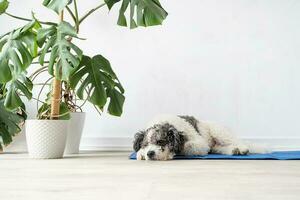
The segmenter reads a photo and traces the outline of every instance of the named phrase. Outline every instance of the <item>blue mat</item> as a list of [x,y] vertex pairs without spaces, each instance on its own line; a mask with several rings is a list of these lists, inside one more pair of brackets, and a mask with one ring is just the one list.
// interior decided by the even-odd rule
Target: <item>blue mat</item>
[[[198,155],[188,156],[177,155],[173,158],[176,159],[224,159],[243,160],[300,160],[300,151],[276,151],[278,152],[274,152],[265,154],[260,154],[240,155],[231,155],[233,156],[227,155],[215,154],[211,154],[204,156],[196,156]],[[136,153],[134,152],[128,157],[131,159],[136,159]]]

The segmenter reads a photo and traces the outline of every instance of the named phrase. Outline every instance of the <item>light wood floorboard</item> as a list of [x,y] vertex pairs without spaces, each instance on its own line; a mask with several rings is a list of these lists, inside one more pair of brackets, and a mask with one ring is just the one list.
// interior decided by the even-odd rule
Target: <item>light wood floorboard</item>
[[300,161],[274,161],[270,160],[262,161],[228,160],[181,160],[162,162],[157,161],[151,162],[128,160],[128,152],[85,152],[79,155],[69,156],[64,159],[48,160],[37,160],[29,159],[27,154],[15,153],[0,154],[0,200],[46,200],[50,199],[61,200],[108,200],[112,199],[121,200],[155,200],[159,199],[186,200],[192,199],[249,200],[300,200]]

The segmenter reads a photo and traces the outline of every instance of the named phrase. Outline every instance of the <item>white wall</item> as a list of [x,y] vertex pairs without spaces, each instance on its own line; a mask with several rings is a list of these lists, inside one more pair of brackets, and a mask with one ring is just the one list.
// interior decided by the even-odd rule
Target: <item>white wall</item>
[[[106,8],[100,13],[94,15],[82,25],[80,36],[89,40],[79,42],[85,53],[91,55],[99,53],[110,59],[112,65],[126,89],[126,100],[123,117],[117,118],[105,114],[100,118],[91,106],[85,108],[88,113],[83,137],[130,137],[139,129],[154,115],[160,113],[189,114],[203,119],[217,121],[230,127],[240,136],[250,138],[299,138],[300,125],[299,121],[300,101],[300,28],[299,24],[300,14],[300,1],[294,0],[190,0],[186,1],[172,0],[161,2],[169,12],[169,16],[163,26],[146,29],[129,30],[115,25],[117,9],[109,14]],[[24,16],[30,16],[30,10],[38,3],[43,1],[29,0],[23,1],[11,0],[11,6],[10,10]],[[14,23],[11,19],[0,17],[0,32],[8,31]],[[34,10],[38,17],[52,18],[55,15],[46,9],[40,7]],[[83,6],[81,13],[97,4],[96,0],[78,1]]]

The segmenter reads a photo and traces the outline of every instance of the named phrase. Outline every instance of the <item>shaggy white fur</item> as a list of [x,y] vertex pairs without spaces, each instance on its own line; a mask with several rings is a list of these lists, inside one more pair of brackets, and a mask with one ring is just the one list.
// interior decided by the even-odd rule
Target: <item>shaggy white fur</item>
[[[152,120],[147,126],[146,130],[149,130],[143,140],[146,145],[142,146],[137,153],[137,160],[147,159],[145,160],[151,159],[147,155],[151,151],[156,154],[155,160],[165,160],[172,159],[175,153],[171,151],[169,146],[165,146],[169,148],[162,148],[161,145],[157,145],[155,141],[153,143],[153,135],[159,132],[150,128],[159,125],[169,124],[175,128],[184,138],[184,142],[182,150],[181,149],[180,154],[187,155],[205,155],[209,153],[216,153],[230,155],[236,154],[237,155],[243,155],[251,153],[265,153],[269,151],[265,148],[248,144],[240,140],[230,131],[226,128],[217,124],[211,122],[203,121],[196,120],[194,117],[185,116],[192,120],[189,121],[185,118],[181,116],[161,115]],[[160,137],[156,135],[155,137]]]

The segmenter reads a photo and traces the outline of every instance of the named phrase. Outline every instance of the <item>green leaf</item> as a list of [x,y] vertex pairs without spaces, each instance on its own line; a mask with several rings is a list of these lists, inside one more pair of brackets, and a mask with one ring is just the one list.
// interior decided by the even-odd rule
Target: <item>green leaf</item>
[[0,70],[4,72],[0,78],[0,82],[4,83],[10,81],[13,75],[14,74],[19,74],[23,71],[27,69],[27,68],[31,63],[33,58],[28,49],[23,43],[22,41],[13,39],[13,34],[10,34],[9,38],[7,40],[6,44],[4,45],[0,54]]
[[6,89],[7,91],[5,95],[5,99],[4,104],[7,109],[12,110],[22,106],[24,104],[23,103],[20,97],[20,94],[26,96],[28,100],[32,98],[32,89],[33,85],[30,79],[28,78],[23,74],[19,74],[19,76],[14,78],[14,79],[6,84]]
[[68,0],[44,0],[43,3],[43,5],[50,9],[54,10],[57,13],[59,13],[72,1]]
[[[2,141],[4,145],[7,145],[12,142],[12,137],[17,133],[21,131],[20,127],[19,129],[19,125],[23,120],[23,118],[17,114],[17,110],[12,111],[8,111],[4,106],[4,102],[3,99],[0,99],[0,138],[2,138]],[[2,149],[1,140],[0,141],[0,150]]]
[[127,26],[126,16],[125,15],[125,11],[126,11],[128,6],[130,2],[130,0],[123,0],[121,7],[119,11],[119,15],[118,19],[117,24],[121,26]]
[[108,107],[108,111],[111,115],[120,116],[122,116],[121,115],[123,111],[123,106],[125,99],[124,95],[117,90],[112,89],[108,89],[108,95],[110,98],[109,106]]
[[0,15],[4,13],[8,7],[9,3],[7,0],[0,0]]
[[0,83],[6,83],[26,70],[31,63],[34,57],[37,56],[36,30],[38,22],[34,20],[25,26],[14,31],[13,31],[8,35],[0,39]]
[[[5,125],[1,123],[0,124],[0,136],[2,139],[2,143],[3,141],[4,145],[10,144],[12,141],[12,137],[9,133]],[[0,141],[0,151],[4,150],[3,149]]]
[[66,103],[64,102],[63,101],[60,105],[60,115],[58,119],[62,120],[66,120],[70,119],[70,112],[68,107]]
[[110,10],[113,6],[114,4],[120,1],[121,0],[104,0],[104,2],[105,2],[109,9]]
[[42,47],[44,44],[48,36],[51,35],[56,34],[56,27],[54,26],[52,26],[48,28],[43,28],[38,31],[37,38],[37,43],[39,47]]
[[36,35],[37,31],[40,27],[39,23],[35,20],[34,20],[23,27],[22,27],[13,31],[8,35],[0,39],[0,83],[6,83],[2,86],[4,93],[2,95],[4,99],[4,104],[7,109],[13,110],[23,105],[20,95],[23,95],[29,99],[31,99],[32,95],[31,91],[32,89],[32,84],[30,80],[25,76],[27,67],[32,63],[33,58],[37,56],[37,46]]
[[49,73],[59,79],[68,80],[71,73],[79,66],[82,55],[82,50],[78,48],[75,44],[67,40],[67,37],[77,37],[76,30],[69,23],[65,22],[61,22],[58,26],[54,26],[44,29],[39,29],[37,36],[37,42],[41,48],[43,46],[39,60],[40,64],[43,65],[44,63],[45,56],[47,52],[51,51],[49,63],[48,68]]
[[124,90],[122,86],[115,73],[114,73],[108,60],[101,55],[97,55],[92,58],[87,56],[83,56],[82,60],[79,67],[77,69],[70,77],[70,85],[72,89],[76,90],[76,94],[80,99],[84,99],[85,93],[88,97],[86,98],[92,103],[102,109],[106,103],[108,98],[110,98],[108,112],[113,115],[119,116],[122,114],[122,110],[125,97],[123,96]]
[[[125,14],[129,6],[130,14],[129,19],[128,19],[130,26],[131,29],[141,26],[147,27],[148,26],[160,25],[166,18],[168,14],[161,5],[159,1],[160,0],[122,0],[122,3],[119,11],[118,24],[118,25],[123,26],[128,26],[127,20]],[[110,10],[114,5],[120,1],[121,0],[104,0],[107,5]]]
[[97,55],[95,56],[94,56],[92,60],[95,64],[96,65],[101,66],[101,70],[114,79],[117,79],[117,77],[112,68],[111,67],[110,62],[105,58],[101,55]]
[[25,43],[26,45],[26,46],[30,53],[32,57],[33,58],[37,57],[38,53],[38,47],[37,43],[36,34],[31,32],[29,32],[25,34],[20,38],[21,43],[22,41],[24,45]]

